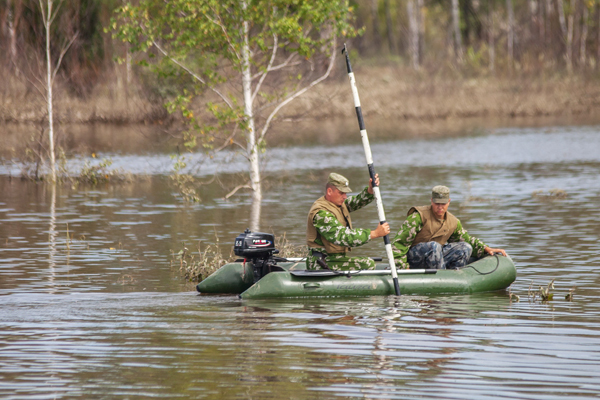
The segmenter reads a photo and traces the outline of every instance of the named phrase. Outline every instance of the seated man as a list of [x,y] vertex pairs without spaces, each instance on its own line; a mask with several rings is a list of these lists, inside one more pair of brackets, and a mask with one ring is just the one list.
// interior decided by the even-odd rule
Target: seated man
[[[328,268],[332,270],[344,270],[375,269],[375,262],[367,257],[349,257],[345,254],[355,247],[365,244],[371,239],[385,236],[390,232],[389,223],[380,224],[375,230],[352,228],[350,213],[364,207],[374,199],[372,182],[358,195],[348,198],[347,193],[351,192],[348,180],[339,174],[330,173],[325,189],[325,195],[314,202],[308,214],[307,229],[307,243],[309,251],[307,259],[307,269],[315,269]],[[376,185],[379,186],[379,177],[375,175]]]
[[432,190],[431,205],[411,208],[407,214],[407,218],[392,241],[394,257],[398,268],[427,269],[459,269],[467,264],[473,250],[478,259],[486,253],[492,255],[497,252],[506,257],[505,249],[490,248],[480,240],[470,236],[456,217],[447,211],[450,203],[449,189],[444,186],[435,186]]

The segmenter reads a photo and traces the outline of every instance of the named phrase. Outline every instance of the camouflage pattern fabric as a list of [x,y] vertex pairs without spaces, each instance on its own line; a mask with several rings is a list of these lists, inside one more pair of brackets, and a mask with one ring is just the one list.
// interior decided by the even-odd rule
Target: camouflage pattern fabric
[[348,197],[345,201],[347,207],[350,213],[360,209],[371,203],[375,199],[374,195],[368,192],[368,187],[365,187],[362,192],[361,192],[355,196]]
[[[423,226],[420,214],[416,212],[409,215],[392,241],[392,248],[397,268],[402,268],[406,269],[410,267],[409,263],[407,259],[407,255],[416,236]],[[456,229],[448,240],[448,243],[454,243],[465,242],[471,245],[475,257],[480,258],[484,255],[484,248],[487,246],[482,241],[474,237],[471,237],[458,219]]]
[[407,259],[411,269],[456,269],[464,267],[467,264],[472,252],[472,246],[466,242],[448,243],[443,246],[436,242],[427,242],[417,244],[410,249],[407,254]]
[[[330,269],[336,271],[360,270],[375,269],[376,266],[375,261],[367,257],[349,257],[342,253],[334,253],[326,256],[324,260],[329,268]],[[312,255],[312,251],[309,251],[309,256],[306,261],[307,269],[314,270],[322,269],[320,265],[316,262],[317,258]]]
[[[371,230],[358,228],[352,229],[340,223],[332,213],[326,210],[319,210],[312,221],[319,235],[315,240],[315,243],[322,245],[321,237],[332,243],[342,246],[349,247],[357,247],[367,243],[370,239]],[[324,247],[318,248],[309,248],[309,255],[307,258],[307,269],[322,269],[316,262],[317,258],[312,256],[312,250],[318,251],[325,255],[325,260],[331,270],[375,269],[375,262],[371,259],[367,257],[348,257],[343,253],[328,254]],[[348,197],[345,202],[349,212],[352,212],[362,208],[373,201],[374,195],[368,193],[368,186],[356,196]]]

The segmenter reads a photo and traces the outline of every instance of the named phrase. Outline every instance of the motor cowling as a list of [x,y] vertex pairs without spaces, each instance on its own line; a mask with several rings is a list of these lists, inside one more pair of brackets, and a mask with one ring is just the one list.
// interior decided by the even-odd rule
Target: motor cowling
[[251,232],[248,228],[243,233],[236,237],[234,247],[234,254],[252,262],[253,266],[254,282],[258,281],[265,275],[272,271],[276,265],[277,260],[273,256],[273,254],[278,254],[279,250],[275,249],[275,238],[273,234],[258,232]]
[[258,232],[252,232],[247,228],[244,233],[240,234],[235,240],[234,251],[235,255],[244,257],[244,258],[249,259],[266,258],[279,251],[275,250],[275,239],[273,234]]

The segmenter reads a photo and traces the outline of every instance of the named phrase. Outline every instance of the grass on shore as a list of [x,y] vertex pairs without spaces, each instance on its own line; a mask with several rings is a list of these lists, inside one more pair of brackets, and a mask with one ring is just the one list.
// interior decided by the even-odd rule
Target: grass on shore
[[[415,71],[401,63],[366,60],[354,67],[364,114],[406,120],[483,117],[501,117],[575,115],[600,112],[600,77],[595,70],[569,74],[551,70],[536,72],[515,71],[512,75],[495,75],[488,73],[468,73],[450,68],[427,71]],[[179,123],[179,116],[168,114],[163,104],[165,99],[161,98],[160,80],[135,81],[127,85],[117,71],[111,71],[83,98],[71,93],[66,84],[57,81],[55,91],[55,120],[59,123],[159,123],[164,124]],[[280,111],[279,120],[300,119],[318,120],[352,117],[353,111],[350,90],[343,68],[335,69],[331,77],[285,107]],[[43,99],[25,80],[7,79],[0,84],[0,121],[22,123],[40,123],[46,116]],[[6,77],[13,71],[3,71]],[[152,89],[143,85],[156,85]],[[206,109],[197,111],[206,114]],[[204,119],[209,115],[198,115]]]

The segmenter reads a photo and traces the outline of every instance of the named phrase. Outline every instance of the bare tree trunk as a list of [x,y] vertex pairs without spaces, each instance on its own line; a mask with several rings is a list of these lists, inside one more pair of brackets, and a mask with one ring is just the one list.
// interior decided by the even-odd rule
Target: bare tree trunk
[[573,18],[572,14],[568,16],[568,23],[565,17],[564,6],[563,0],[557,0],[557,5],[559,16],[559,21],[564,39],[566,43],[566,56],[565,54],[567,69],[570,72],[572,72],[572,48],[573,26]]
[[[256,140],[255,124],[253,112],[252,83],[250,60],[249,35],[249,25],[248,21],[243,21],[243,35],[242,54],[243,60],[242,81],[244,101],[244,112],[246,117],[247,127],[247,150],[250,167],[250,183],[252,190],[252,205],[250,219],[250,230],[255,231],[259,230],[262,196],[262,191],[259,161],[259,153],[258,144]],[[246,1],[242,1],[242,5],[245,10],[247,6]]]
[[415,0],[407,0],[407,11],[409,22],[409,43],[412,65],[413,69],[418,70],[419,68],[419,33],[417,15],[418,11],[415,8]]
[[380,31],[378,11],[378,5],[379,1],[377,0],[371,0],[371,10],[373,25],[373,42],[377,45],[378,49],[379,50],[380,50],[381,36]]
[[533,45],[537,44],[537,36],[539,31],[537,28],[539,24],[539,20],[538,15],[539,8],[538,4],[536,0],[528,0],[528,6],[530,25],[528,30],[529,38],[529,47],[533,49]]
[[126,76],[125,83],[125,93],[126,107],[129,111],[129,102],[131,89],[132,73],[132,64],[130,48],[129,43],[125,43],[125,72]]
[[11,60],[13,63],[16,58],[16,35],[14,25],[14,19],[11,4],[11,0],[7,0],[7,28],[9,39],[9,49]]
[[461,40],[460,24],[459,15],[459,7],[458,0],[452,0],[451,4],[452,6],[452,18],[454,38],[454,48],[455,56],[458,62],[462,63],[463,58],[463,54]]
[[420,65],[423,61],[425,52],[425,45],[424,41],[425,35],[425,21],[423,15],[424,5],[423,0],[417,0],[417,19],[419,39],[418,43],[419,49],[419,55]]
[[545,43],[546,49],[547,49],[551,40],[551,32],[552,34],[551,25],[551,20],[553,12],[553,5],[552,0],[546,0],[546,4],[545,9],[546,14],[545,25],[546,23],[545,30],[546,34],[545,35]]
[[395,38],[393,26],[391,14],[391,10],[389,0],[384,0],[385,7],[386,21],[387,28],[388,42],[390,54],[396,54],[398,48],[396,44],[396,38]]
[[597,45],[596,58],[596,68],[600,70],[600,4],[596,3],[597,24],[597,40],[596,47]]
[[493,74],[495,71],[495,36],[494,27],[493,8],[490,2],[488,12],[488,36],[489,58],[489,69]]
[[53,116],[53,84],[50,40],[51,32],[51,26],[54,18],[53,7],[53,0],[46,0],[46,4],[39,0],[42,13],[46,37],[46,98],[48,117],[49,140],[50,156],[51,182],[56,182],[55,158],[54,141]]
[[512,0],[506,0],[506,4],[508,17],[508,21],[507,44],[507,53],[509,66],[509,70],[512,70],[513,66],[514,54],[514,14]]
[[580,42],[580,65],[585,68],[586,64],[587,58],[586,51],[586,44],[588,33],[588,23],[589,11],[586,3],[583,1],[583,11],[582,22]]
[[[574,17],[572,11],[571,13],[567,18],[568,22],[567,45],[568,70],[571,72],[573,68],[573,39]],[[571,10],[573,10],[573,0],[571,0]]]
[[575,4],[573,6],[573,2],[571,2],[572,8],[571,9],[574,20],[574,24],[573,26],[574,32],[572,40],[573,52],[572,56],[574,61],[578,59],[578,54],[575,54],[581,49],[577,45],[581,38],[581,33],[580,31],[581,27],[579,23],[581,18],[580,17],[580,0],[575,0]]
[[130,48],[129,43],[128,44],[127,42],[125,51],[126,53],[126,83],[128,87],[131,85],[132,79],[132,64]]
[[9,40],[9,51],[11,64],[14,66],[16,75],[19,76],[19,70],[17,61],[17,38],[18,26],[21,19],[22,9],[22,0],[14,0],[14,7],[11,6],[11,0],[8,0],[6,5],[7,9],[7,28]]
[[528,30],[531,37],[533,36],[535,24],[535,20],[536,16],[535,9],[536,4],[535,4],[534,0],[527,0],[528,9],[529,17],[529,25]]
[[[468,49],[470,45],[470,31],[469,8],[469,1],[471,0],[463,0],[462,3],[462,14],[464,22],[464,28],[462,32],[463,37],[464,41],[464,46]],[[459,8],[461,4],[459,0]]]
[[545,27],[546,23],[546,19],[545,15],[547,14],[546,7],[543,2],[544,1],[540,0],[539,7],[539,15],[540,19],[539,24],[539,42],[542,47],[544,54],[545,52],[545,41],[546,31]]
[[536,16],[536,2],[533,0],[527,0],[530,20],[532,22],[535,20]]

